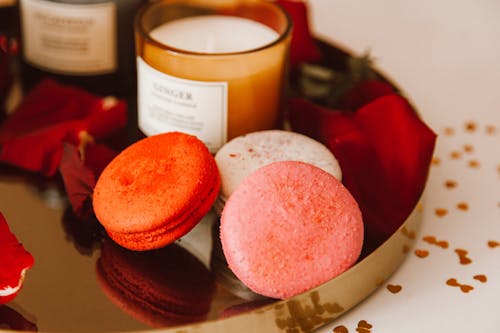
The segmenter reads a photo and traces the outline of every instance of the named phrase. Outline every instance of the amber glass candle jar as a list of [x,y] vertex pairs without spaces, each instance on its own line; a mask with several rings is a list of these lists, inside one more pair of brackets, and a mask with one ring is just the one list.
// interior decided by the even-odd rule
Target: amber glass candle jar
[[253,131],[273,128],[277,126],[283,96],[291,31],[291,21],[282,8],[272,2],[261,0],[219,0],[215,1],[177,0],[157,0],[144,5],[136,17],[135,27],[138,76],[138,120],[141,131],[147,136],[168,131],[181,131],[197,136],[214,152],[229,139]]

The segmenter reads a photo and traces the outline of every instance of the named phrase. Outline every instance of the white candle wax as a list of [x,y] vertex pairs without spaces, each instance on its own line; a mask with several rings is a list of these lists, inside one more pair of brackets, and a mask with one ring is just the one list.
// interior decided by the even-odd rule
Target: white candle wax
[[249,19],[231,16],[215,15],[189,17],[165,23],[154,29],[150,33],[151,37],[160,42],[171,47],[191,52],[206,53],[210,53],[214,54],[221,53],[241,52],[259,48],[275,41],[279,36],[277,32],[266,26],[258,22]]

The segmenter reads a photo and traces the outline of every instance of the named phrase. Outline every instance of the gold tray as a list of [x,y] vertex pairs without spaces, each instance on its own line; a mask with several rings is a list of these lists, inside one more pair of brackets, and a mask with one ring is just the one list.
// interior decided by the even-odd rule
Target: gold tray
[[[150,325],[135,318],[115,305],[105,294],[99,284],[96,274],[96,263],[100,256],[99,244],[91,243],[94,231],[91,226],[74,223],[69,213],[69,207],[58,179],[41,179],[5,166],[0,166],[0,210],[6,218],[12,230],[35,257],[35,266],[28,272],[23,289],[14,301],[4,306],[27,322],[26,327],[44,332],[126,332],[153,331]],[[288,300],[274,301],[255,299],[226,272],[214,272],[216,288],[210,311],[205,321],[159,328],[160,332],[242,332],[309,332],[333,320],[366,298],[386,280],[402,263],[413,244],[421,219],[421,210],[417,208],[398,230],[377,249],[343,274],[316,288]],[[214,214],[209,216],[180,243],[213,269],[224,265],[213,265],[213,257],[217,252],[217,242],[211,243],[212,226],[218,224]],[[320,43],[332,66],[343,63],[348,53],[327,43]],[[227,313],[228,308],[244,312],[223,318],[220,314]],[[0,332],[14,332],[8,328],[3,327],[0,322]],[[76,241],[82,234],[88,238],[81,242]]]

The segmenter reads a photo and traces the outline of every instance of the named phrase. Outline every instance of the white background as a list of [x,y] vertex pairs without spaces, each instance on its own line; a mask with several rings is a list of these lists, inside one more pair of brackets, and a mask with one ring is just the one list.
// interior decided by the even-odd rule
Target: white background
[[[436,164],[431,167],[431,173],[424,198],[424,220],[415,245],[407,259],[390,280],[365,301],[318,332],[334,332],[336,327],[343,326],[350,332],[374,333],[425,332],[498,332],[500,325],[499,307],[500,293],[500,247],[488,247],[488,241],[500,241],[500,1],[494,0],[455,1],[437,0],[380,0],[372,1],[350,0],[310,0],[310,15],[312,28],[316,35],[331,40],[357,55],[369,50],[376,61],[377,67],[402,88],[432,129],[439,135],[435,155]],[[445,283],[451,277],[474,288],[466,293]],[[448,248],[444,249],[423,240],[424,236],[433,236],[448,243]],[[461,264],[456,249],[466,249],[471,263]],[[395,294],[386,289],[389,284],[401,286],[401,291]],[[372,326],[369,330],[358,329],[358,324],[363,319]],[[415,250],[427,250],[428,256],[422,259],[415,254]],[[486,283],[475,279],[476,275],[486,275]],[[439,216],[435,210],[446,212]]]

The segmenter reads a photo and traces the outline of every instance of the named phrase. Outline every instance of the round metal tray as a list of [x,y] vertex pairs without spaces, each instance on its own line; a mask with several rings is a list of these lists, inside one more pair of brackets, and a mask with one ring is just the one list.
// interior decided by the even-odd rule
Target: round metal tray
[[[207,318],[193,323],[171,320],[167,322],[151,320],[139,309],[111,300],[99,281],[96,266],[101,255],[100,230],[96,224],[77,220],[72,214],[58,179],[41,179],[6,166],[0,166],[0,210],[6,218],[12,230],[35,257],[35,265],[28,273],[22,290],[15,300],[8,304],[0,307],[0,313],[16,321],[16,328],[52,332],[125,332],[152,331],[154,326],[159,326],[161,332],[309,332],[333,320],[366,298],[388,278],[403,261],[414,241],[421,217],[418,207],[396,232],[379,247],[343,274],[316,288],[287,300],[279,301],[260,298],[248,291],[228,270],[220,256],[217,237],[212,237],[218,221],[215,214],[209,214],[202,223],[178,243],[199,259],[212,274],[213,282],[207,288],[215,287],[215,292]],[[327,43],[321,43],[331,66],[343,66],[347,53]],[[0,331],[12,332],[12,327],[3,327],[0,322]]]

